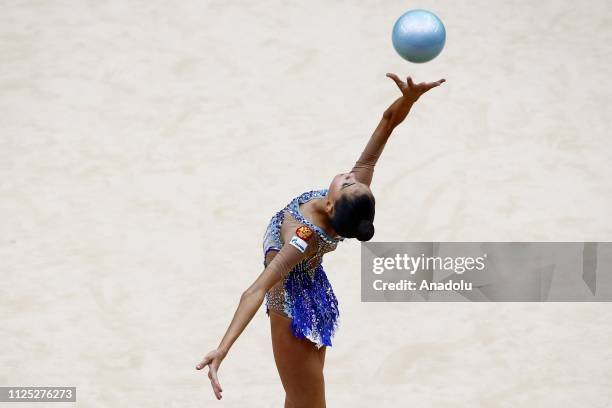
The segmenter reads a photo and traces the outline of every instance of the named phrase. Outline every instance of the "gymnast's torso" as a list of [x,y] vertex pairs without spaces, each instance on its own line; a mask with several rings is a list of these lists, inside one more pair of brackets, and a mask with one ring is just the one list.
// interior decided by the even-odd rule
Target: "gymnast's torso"
[[338,325],[339,310],[337,300],[322,265],[323,254],[334,250],[343,237],[330,237],[321,227],[316,225],[303,215],[300,206],[311,200],[326,197],[327,189],[309,191],[297,196],[271,218],[263,238],[264,265],[266,265],[266,255],[272,251],[280,251],[284,244],[284,239],[289,231],[294,231],[301,226],[309,227],[314,233],[307,246],[304,259],[293,268],[276,284],[266,293],[266,314],[271,310],[287,317],[292,320],[291,327],[294,335],[299,338],[309,338],[317,347],[331,346],[331,341]]

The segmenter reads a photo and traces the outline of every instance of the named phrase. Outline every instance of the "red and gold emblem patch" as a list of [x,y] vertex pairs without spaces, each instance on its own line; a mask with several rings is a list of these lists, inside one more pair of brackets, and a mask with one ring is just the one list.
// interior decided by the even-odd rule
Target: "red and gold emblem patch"
[[296,235],[300,238],[305,241],[307,241],[312,237],[313,233],[312,229],[306,226],[301,226],[296,229]]

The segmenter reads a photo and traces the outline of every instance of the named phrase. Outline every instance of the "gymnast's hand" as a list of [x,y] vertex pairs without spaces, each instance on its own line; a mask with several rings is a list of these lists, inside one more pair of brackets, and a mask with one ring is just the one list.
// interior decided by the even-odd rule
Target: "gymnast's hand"
[[441,79],[435,82],[423,82],[415,84],[409,75],[406,82],[401,81],[399,77],[395,74],[391,73],[387,73],[386,76],[392,79],[396,84],[402,93],[404,97],[413,102],[419,99],[420,96],[431,89],[440,85],[445,82],[445,79]]
[[211,382],[212,387],[215,395],[218,400],[222,399],[221,393],[222,389],[218,380],[217,373],[219,367],[222,361],[227,354],[220,349],[215,349],[208,353],[201,362],[196,365],[196,370],[202,370],[207,364],[209,368],[208,376]]

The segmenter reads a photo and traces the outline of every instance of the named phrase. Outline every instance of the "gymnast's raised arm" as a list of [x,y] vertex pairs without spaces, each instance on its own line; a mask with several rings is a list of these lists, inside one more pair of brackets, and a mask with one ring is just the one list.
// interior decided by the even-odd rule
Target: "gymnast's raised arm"
[[303,251],[288,243],[293,241],[290,236],[286,236],[284,242],[286,242],[251,286],[242,293],[237,309],[229,326],[218,347],[207,354],[202,361],[196,365],[196,369],[200,370],[209,365],[208,375],[216,398],[221,399],[222,389],[218,379],[217,372],[219,367],[232,345],[240,335],[251,320],[263,302],[267,291],[294,268],[297,264],[311,254],[314,247],[309,246]]
[[406,82],[401,81],[397,75],[389,73],[386,76],[392,79],[403,94],[385,110],[381,119],[356,163],[351,171],[359,182],[363,183],[369,186],[371,184],[374,167],[383,150],[388,139],[395,127],[401,123],[407,116],[413,104],[419,99],[421,95],[429,90],[442,84],[446,79],[441,79],[435,82],[415,84],[409,75]]

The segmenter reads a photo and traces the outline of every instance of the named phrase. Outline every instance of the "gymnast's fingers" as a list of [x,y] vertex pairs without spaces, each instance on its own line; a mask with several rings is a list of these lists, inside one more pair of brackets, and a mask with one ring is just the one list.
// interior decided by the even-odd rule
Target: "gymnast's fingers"
[[441,84],[445,82],[445,79],[441,79],[435,82],[433,82],[432,87],[436,87],[441,85]]
[[217,371],[213,364],[210,367],[208,376],[211,381],[211,384],[216,397],[219,401],[222,397],[221,393],[222,389],[218,380],[217,373]]
[[212,361],[212,358],[207,355],[201,362],[196,365],[196,369],[199,370],[201,370],[202,369]]
[[386,76],[392,79],[397,85],[397,86],[401,88],[401,87],[403,84],[403,83],[397,75],[392,73],[387,73]]
[[426,92],[433,88],[441,85],[441,84],[446,81],[443,79],[440,80],[435,82],[427,83],[418,84],[423,87],[424,91],[422,92]]

